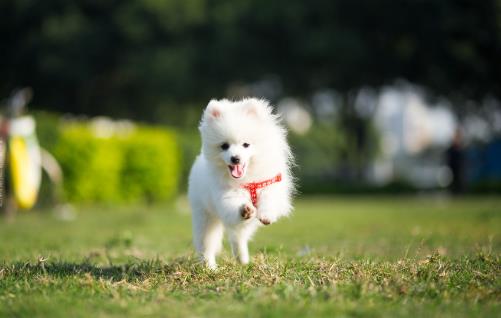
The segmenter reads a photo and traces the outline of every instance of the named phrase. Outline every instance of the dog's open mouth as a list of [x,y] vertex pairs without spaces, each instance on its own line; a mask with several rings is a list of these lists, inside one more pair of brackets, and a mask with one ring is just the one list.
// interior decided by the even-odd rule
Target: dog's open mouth
[[229,165],[228,167],[230,171],[230,173],[233,178],[241,178],[245,173],[245,165],[243,164],[239,164],[235,165]]

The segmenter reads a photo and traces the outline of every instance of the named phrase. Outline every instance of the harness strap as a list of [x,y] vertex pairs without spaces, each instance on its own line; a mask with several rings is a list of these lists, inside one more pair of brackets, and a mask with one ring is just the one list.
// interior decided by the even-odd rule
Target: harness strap
[[253,182],[242,185],[242,187],[249,191],[252,203],[256,208],[257,206],[258,199],[257,190],[268,186],[274,183],[281,182],[282,178],[281,172],[274,177],[270,179],[259,182]]

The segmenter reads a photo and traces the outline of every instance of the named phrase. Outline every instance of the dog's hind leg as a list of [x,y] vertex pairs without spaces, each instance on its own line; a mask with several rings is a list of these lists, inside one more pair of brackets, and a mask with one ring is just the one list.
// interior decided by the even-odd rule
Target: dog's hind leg
[[248,264],[250,260],[248,248],[248,242],[255,231],[256,230],[256,226],[252,224],[248,224],[247,226],[241,227],[236,228],[229,230],[229,239],[231,246],[233,255],[237,258],[240,263],[244,264]]
[[220,251],[222,247],[223,231],[223,224],[215,218],[210,216],[202,211],[197,211],[197,214],[194,210],[193,221],[193,242],[197,251],[209,268],[214,269],[217,267],[216,260],[216,256]]

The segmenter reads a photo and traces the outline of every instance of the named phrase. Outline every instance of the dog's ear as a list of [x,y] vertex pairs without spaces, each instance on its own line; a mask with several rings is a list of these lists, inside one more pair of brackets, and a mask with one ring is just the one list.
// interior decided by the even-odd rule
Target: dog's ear
[[259,117],[264,117],[268,116],[272,114],[272,108],[267,101],[263,99],[250,98],[243,101],[246,108],[246,111],[248,115]]
[[216,119],[220,117],[221,116],[221,112],[219,104],[219,101],[212,99],[208,104],[204,113],[204,117],[207,118],[212,119]]

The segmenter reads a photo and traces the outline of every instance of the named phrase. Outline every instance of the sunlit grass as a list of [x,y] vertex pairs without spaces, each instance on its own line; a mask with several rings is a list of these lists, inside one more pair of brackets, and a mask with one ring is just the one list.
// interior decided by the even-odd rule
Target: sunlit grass
[[220,266],[217,272],[208,271],[196,261],[191,250],[190,218],[184,199],[172,207],[144,207],[80,208],[74,221],[62,221],[50,211],[21,214],[14,224],[0,224],[0,316],[121,316],[125,315],[190,316],[330,316],[337,314],[349,316],[493,316],[501,312],[501,214],[498,210],[501,199],[481,197],[451,200],[445,197],[380,197],[319,198],[298,199],[294,216],[261,230],[251,244],[253,263],[248,266],[240,266],[229,256],[228,247],[219,260]]

